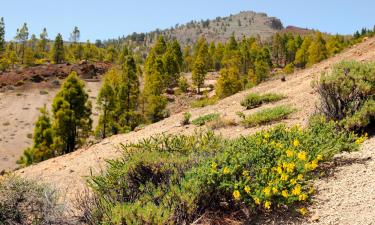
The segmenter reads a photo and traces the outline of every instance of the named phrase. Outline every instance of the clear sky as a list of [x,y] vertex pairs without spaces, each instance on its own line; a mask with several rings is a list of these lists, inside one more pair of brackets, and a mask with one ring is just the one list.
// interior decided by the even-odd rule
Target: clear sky
[[191,20],[197,20],[225,16],[247,10],[266,13],[270,16],[274,16],[280,18],[285,26],[290,25],[318,29],[325,32],[346,34],[350,34],[363,27],[372,28],[375,23],[375,0],[183,0],[72,0],[0,0],[0,17],[4,17],[6,25],[6,38],[10,41],[15,35],[16,29],[21,26],[23,22],[27,22],[30,33],[39,34],[45,26],[52,40],[59,31],[66,40],[75,25],[81,29],[81,41],[114,38],[134,32],[145,32],[160,28],[168,28],[178,23],[182,24]]

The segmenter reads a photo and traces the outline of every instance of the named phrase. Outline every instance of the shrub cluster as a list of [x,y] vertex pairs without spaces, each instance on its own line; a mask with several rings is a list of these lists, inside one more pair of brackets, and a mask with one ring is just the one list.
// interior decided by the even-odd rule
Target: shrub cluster
[[328,120],[340,121],[340,127],[353,131],[361,131],[373,125],[375,120],[375,63],[362,63],[353,61],[351,62],[343,62],[339,63],[333,67],[332,72],[322,74],[321,78],[317,85],[317,89],[321,100],[320,111],[325,115]]
[[246,116],[242,113],[239,113],[239,116],[243,118],[242,123],[245,127],[252,127],[282,120],[287,118],[288,116],[289,115],[295,111],[296,110],[288,106],[276,106],[276,107],[264,109],[253,114]]
[[206,124],[208,122],[218,119],[220,115],[217,113],[211,113],[213,114],[209,114],[201,116],[193,120],[192,123],[193,124],[197,126],[202,126]]
[[[218,210],[222,203],[226,203],[230,209],[236,210],[245,207],[255,213],[272,210],[287,206],[293,208],[300,203],[308,201],[313,191],[309,184],[309,180],[313,178],[320,162],[329,159],[336,153],[343,151],[356,150],[362,139],[357,140],[355,135],[337,131],[335,122],[326,123],[323,118],[314,118],[310,123],[309,127],[304,130],[299,127],[289,128],[279,126],[268,131],[263,131],[254,135],[233,140],[227,140],[210,133],[201,133],[191,136],[158,136],[154,138],[144,140],[137,144],[124,146],[124,156],[117,160],[109,161],[108,171],[99,176],[92,177],[90,184],[98,200],[96,206],[89,211],[100,223],[109,224],[184,224],[192,222],[206,210]],[[306,209],[302,208],[300,213],[305,213]]]
[[246,107],[246,109],[250,109],[258,107],[266,103],[275,102],[284,99],[285,97],[286,96],[274,93],[269,93],[261,95],[254,93],[252,93],[246,96],[246,97],[241,103],[242,106]]
[[35,224],[42,225],[73,224],[73,222],[64,217],[64,207],[58,204],[58,195],[54,190],[46,186],[27,180],[16,177],[3,177],[0,181],[0,224]]

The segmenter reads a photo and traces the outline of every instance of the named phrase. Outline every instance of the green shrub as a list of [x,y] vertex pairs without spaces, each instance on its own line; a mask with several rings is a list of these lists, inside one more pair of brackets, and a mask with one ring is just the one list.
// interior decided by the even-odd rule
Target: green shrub
[[212,97],[210,98],[207,97],[197,100],[191,102],[191,107],[194,108],[199,108],[204,107],[208,105],[213,105],[217,103],[218,99],[217,97]]
[[192,121],[192,125],[193,124],[197,126],[202,126],[206,123],[214,120],[218,118],[219,118],[220,115],[216,113],[211,113],[213,114],[208,114],[197,118]]
[[284,99],[285,97],[286,96],[274,93],[269,93],[261,95],[260,94],[252,93],[246,96],[246,97],[241,103],[242,106],[246,107],[246,109],[250,109],[258,107],[263,104],[267,103],[274,102]]
[[288,64],[284,67],[283,72],[287,74],[291,74],[294,73],[294,65],[295,64],[291,63],[289,64]]
[[282,120],[287,118],[289,114],[293,113],[295,111],[294,109],[289,107],[290,106],[276,106],[276,107],[265,109],[262,110],[253,114],[246,116],[242,116],[243,118],[242,124],[243,123],[245,127],[252,127],[278,121]]
[[352,61],[354,62],[342,62],[335,65],[330,73],[323,73],[317,85],[317,89],[321,99],[320,111],[326,116],[327,120],[341,121],[340,126],[350,130],[357,131],[363,130],[373,125],[374,119],[374,110],[375,112],[374,104],[370,102],[375,100],[375,63],[362,63]]
[[90,211],[101,224],[186,224],[192,222],[207,210],[219,210],[221,202],[227,203],[230,210],[237,210],[245,207],[250,210],[252,215],[279,208],[295,209],[296,206],[308,201],[313,192],[309,181],[317,175],[315,171],[321,161],[328,160],[335,154],[342,151],[353,151],[358,149],[359,143],[364,139],[358,139],[355,135],[336,130],[337,122],[326,123],[324,118],[316,117],[310,120],[309,128],[303,129],[299,127],[287,128],[283,126],[278,126],[268,131],[261,131],[254,135],[233,140],[226,140],[211,133],[204,134],[200,133],[192,136],[178,136],[164,135],[144,140],[136,144],[124,146],[124,156],[117,160],[109,160],[108,169],[103,174],[92,178],[89,182],[99,200],[97,206]]
[[183,114],[184,117],[182,121],[181,120],[181,125],[186,125],[190,124],[191,114],[192,113],[186,112]]
[[188,91],[189,85],[187,80],[186,77],[182,76],[181,75],[178,81],[178,86],[181,91],[185,93]]

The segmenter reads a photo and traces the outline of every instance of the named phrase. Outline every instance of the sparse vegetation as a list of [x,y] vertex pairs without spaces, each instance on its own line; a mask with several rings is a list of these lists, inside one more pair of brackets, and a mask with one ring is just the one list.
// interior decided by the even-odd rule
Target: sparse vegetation
[[59,205],[58,200],[58,195],[56,191],[44,185],[38,184],[34,181],[30,181],[16,177],[10,176],[1,178],[0,183],[0,224],[38,224],[42,225],[53,224],[74,224],[69,219],[64,217],[65,209],[63,205]]
[[193,124],[197,126],[201,126],[205,125],[205,123],[212,121],[219,118],[220,115],[217,113],[211,113],[213,114],[209,114],[202,116],[201,116],[193,120],[192,123]]
[[212,97],[210,98],[206,96],[205,97],[197,100],[192,101],[190,104],[192,108],[199,108],[204,107],[209,105],[213,105],[216,104],[219,99],[216,97]]
[[245,107],[246,109],[250,109],[255,108],[267,103],[274,102],[284,99],[285,97],[286,96],[274,93],[261,94],[263,95],[261,95],[256,93],[252,93],[248,95],[247,95],[245,99],[241,102],[241,105]]
[[223,128],[232,126],[236,126],[237,124],[234,119],[230,119],[226,117],[220,116],[219,117],[213,120],[206,123],[206,126],[211,129],[213,130]]
[[262,110],[253,114],[246,116],[242,114],[241,116],[243,120],[242,119],[242,124],[246,127],[252,127],[261,125],[273,122],[276,122],[287,118],[289,114],[293,113],[296,110],[288,106],[276,106],[276,107],[265,109]]
[[183,120],[181,121],[181,125],[186,125],[190,124],[191,114],[192,113],[186,112],[183,114]]

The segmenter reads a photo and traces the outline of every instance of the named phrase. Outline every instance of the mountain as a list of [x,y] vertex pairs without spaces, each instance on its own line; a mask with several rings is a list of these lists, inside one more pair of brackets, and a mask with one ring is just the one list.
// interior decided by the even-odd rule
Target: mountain
[[217,42],[220,41],[225,42],[233,33],[238,38],[245,36],[249,37],[250,36],[256,37],[258,36],[263,39],[266,39],[283,29],[283,24],[278,18],[270,17],[265,13],[258,13],[251,11],[243,11],[239,13],[225,17],[218,17],[214,19],[210,19],[198,21],[191,21],[182,25],[177,24],[173,27],[163,30],[157,29],[157,30],[145,33],[134,33],[125,37],[123,37],[118,40],[109,40],[106,42],[117,41],[123,42],[122,41],[148,45],[149,46],[156,40],[157,36],[162,35],[171,39],[177,39],[182,45],[193,44],[203,35],[209,41],[213,41]]

